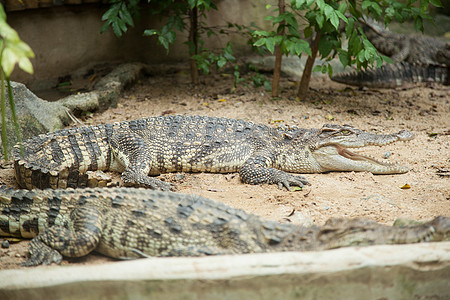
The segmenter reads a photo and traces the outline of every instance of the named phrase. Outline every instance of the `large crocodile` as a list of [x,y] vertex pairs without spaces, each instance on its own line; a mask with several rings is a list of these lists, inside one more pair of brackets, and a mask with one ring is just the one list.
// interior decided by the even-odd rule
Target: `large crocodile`
[[362,27],[367,38],[381,54],[388,56],[392,59],[393,64],[386,64],[377,69],[370,69],[358,72],[353,71],[336,74],[331,79],[337,82],[352,85],[379,88],[386,88],[405,87],[420,83],[432,82],[446,85],[450,85],[450,44],[438,38],[421,35],[410,35],[393,32],[388,29],[381,26],[373,20],[368,19],[361,19]]
[[94,250],[107,256],[115,258],[136,258],[158,256],[190,256],[287,251],[302,251],[323,250],[349,246],[384,244],[400,244],[444,240],[450,237],[450,219],[442,217],[421,225],[394,227],[384,225],[365,219],[331,219],[323,226],[305,227],[288,223],[284,224],[266,220],[203,197],[170,192],[154,191],[146,189],[126,188],[94,189],[16,190],[10,189],[0,191],[0,235],[33,238],[30,244],[30,259],[24,264],[30,266],[42,264],[60,263],[63,257],[82,257]]
[[272,183],[289,189],[290,185],[302,186],[308,183],[304,177],[292,175],[286,172],[305,173],[336,171],[367,171],[377,174],[407,173],[408,168],[394,164],[378,161],[372,158],[351,152],[346,148],[357,148],[372,145],[382,146],[397,141],[406,141],[413,138],[413,134],[405,130],[394,134],[380,135],[365,132],[346,125],[325,125],[319,129],[307,129],[279,127],[275,128],[234,119],[197,116],[167,116],[149,118],[104,125],[81,127],[40,135],[24,142],[24,156],[16,145],[13,152],[17,180],[20,186],[30,189],[34,188],[83,187],[90,185],[86,172],[90,170],[111,170],[122,172],[122,179],[126,185],[140,186],[165,190],[170,188],[169,184],[147,175],[156,175],[169,172],[212,172],[216,173],[239,172],[243,181],[251,184]]
[[407,167],[380,161],[351,152],[346,148],[357,148],[372,145],[382,146],[397,141],[406,141],[413,138],[413,134],[405,130],[393,134],[381,135],[365,132],[346,125],[325,125],[319,129],[306,129],[281,127],[275,128],[234,119],[198,116],[163,116],[104,125],[90,126],[62,130],[38,136],[23,142],[24,156],[17,145],[13,150],[16,178],[20,186],[28,189],[39,188],[93,187],[87,175],[88,170],[114,170],[122,173],[122,179],[125,185],[140,186],[155,189],[168,190],[171,186],[167,183],[149,176],[170,172],[212,172],[217,173],[238,172],[243,181],[250,184],[271,183],[289,189],[291,185],[302,186],[310,183],[303,177],[287,173],[307,173],[335,171],[366,171],[378,174],[391,174],[408,172]]

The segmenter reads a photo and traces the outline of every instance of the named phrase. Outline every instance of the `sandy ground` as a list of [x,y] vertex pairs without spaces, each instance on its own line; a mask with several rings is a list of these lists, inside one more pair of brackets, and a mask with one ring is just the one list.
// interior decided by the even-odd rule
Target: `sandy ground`
[[[279,99],[274,99],[262,88],[247,87],[241,84],[233,93],[231,75],[217,74],[202,78],[200,85],[192,86],[187,72],[143,78],[123,95],[117,108],[112,108],[105,112],[82,117],[83,122],[88,125],[170,114],[192,114],[237,118],[277,126],[281,124],[294,125],[307,128],[320,127],[325,123],[350,124],[357,128],[378,133],[390,133],[405,129],[412,131],[417,136],[413,141],[397,143],[380,148],[372,147],[359,151],[381,160],[389,153],[388,161],[410,166],[410,172],[398,175],[373,175],[369,173],[339,172],[305,175],[312,184],[299,191],[280,190],[274,185],[264,185],[254,186],[243,184],[237,174],[166,174],[161,177],[173,182],[178,192],[201,195],[270,219],[307,225],[322,224],[330,217],[366,217],[388,225],[398,218],[427,220],[439,215],[450,216],[450,141],[450,87],[419,87],[403,90],[360,90],[335,83],[326,78],[313,78],[309,95],[305,101],[296,101],[295,96],[298,86],[294,80],[284,77],[281,84],[282,92]],[[13,244],[7,249],[0,248],[0,269],[14,267],[26,258],[28,242]],[[0,172],[0,184],[15,186],[12,167],[4,164]],[[97,255],[91,255],[86,258],[65,261],[64,264],[79,263],[95,263],[111,260]],[[116,174],[113,180],[121,182]],[[404,189],[405,183],[411,187]]]

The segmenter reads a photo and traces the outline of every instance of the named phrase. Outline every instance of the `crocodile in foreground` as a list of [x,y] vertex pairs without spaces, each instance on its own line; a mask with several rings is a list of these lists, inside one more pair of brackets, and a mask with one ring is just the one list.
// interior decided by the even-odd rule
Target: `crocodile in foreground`
[[447,43],[440,39],[421,35],[409,35],[396,33],[382,27],[371,19],[362,20],[364,33],[377,50],[382,54],[391,58],[394,64],[386,64],[380,68],[357,72],[346,72],[335,75],[331,79],[337,82],[351,85],[378,88],[384,88],[407,87],[419,83],[440,83],[446,85],[450,85],[450,43]]
[[193,256],[290,251],[302,251],[323,250],[357,245],[394,244],[413,243],[448,239],[450,232],[450,218],[439,217],[430,222],[421,225],[394,227],[383,225],[364,219],[331,219],[322,227],[306,227],[266,220],[203,197],[176,193],[130,188],[89,189],[23,190],[6,189],[0,193],[0,236],[34,237],[30,244],[30,259],[24,264],[29,266],[43,264],[60,263],[63,257],[82,257],[94,250],[107,256],[120,259],[159,256]]
[[325,125],[319,129],[301,129],[296,127],[288,128],[284,127],[272,128],[265,125],[233,119],[198,116],[163,116],[104,125],[90,126],[62,130],[37,136],[24,142],[24,156],[16,145],[13,151],[16,179],[22,188],[58,188],[96,186],[88,177],[87,171],[110,170],[121,172],[124,185],[166,190],[171,189],[170,184],[149,176],[172,172],[205,172],[220,173],[239,172],[242,181],[250,184],[271,183],[289,189],[291,185],[303,186],[308,183],[304,177],[286,173],[315,173],[333,171],[367,171],[376,174],[391,174],[408,172],[408,168],[395,164],[378,161],[372,158],[351,152],[346,148],[358,148],[371,145],[382,146],[398,141],[406,141],[413,138],[413,134],[405,130],[394,134],[380,135],[365,132],[346,125]]

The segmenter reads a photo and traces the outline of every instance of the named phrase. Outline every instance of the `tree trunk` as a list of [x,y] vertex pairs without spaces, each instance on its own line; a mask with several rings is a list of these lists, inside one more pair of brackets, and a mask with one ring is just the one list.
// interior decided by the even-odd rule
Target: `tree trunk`
[[319,42],[320,38],[320,33],[317,32],[311,46],[311,56],[308,56],[300,83],[299,88],[297,95],[298,100],[302,100],[306,97],[308,90],[310,81],[312,73],[313,66],[317,55]]
[[[189,33],[189,41],[192,46],[190,46],[189,53],[191,57],[194,55],[198,54],[198,13],[197,7],[192,8],[194,9],[189,9],[190,28]],[[195,59],[190,58],[190,65],[191,79],[193,84],[198,84],[199,82],[199,78],[197,66]]]
[[[278,97],[279,83],[281,71],[282,55],[281,49],[280,48],[278,44],[277,43],[275,50],[275,63],[273,75],[272,86],[272,97]],[[285,1],[283,0],[279,0],[278,4],[279,8],[279,14],[281,14],[285,12]],[[279,33],[280,35],[284,35],[284,26],[283,29]],[[285,24],[284,20],[280,25],[284,25]]]

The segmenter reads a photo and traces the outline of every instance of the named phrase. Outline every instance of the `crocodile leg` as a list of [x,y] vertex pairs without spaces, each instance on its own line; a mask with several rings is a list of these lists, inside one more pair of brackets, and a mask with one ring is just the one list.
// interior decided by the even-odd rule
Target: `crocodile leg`
[[34,266],[42,264],[48,265],[53,263],[60,264],[62,260],[62,256],[71,257],[81,257],[87,255],[97,247],[101,238],[102,232],[102,217],[100,212],[95,207],[83,206],[73,211],[71,215],[72,224],[59,225],[55,225],[47,229],[30,241],[30,258],[22,265],[27,266]]
[[393,62],[400,62],[405,61],[409,54],[410,50],[410,41],[407,37],[406,39],[404,39],[401,45],[401,47],[399,51],[390,57],[391,58]]
[[112,135],[110,144],[115,157],[125,169],[122,174],[122,180],[126,186],[130,186],[150,188],[150,189],[167,191],[172,189],[171,184],[162,181],[148,176],[152,166],[151,167],[152,158],[149,150],[143,138],[140,137],[134,134],[126,133],[120,133]]
[[250,184],[259,184],[264,183],[273,184],[277,184],[281,190],[283,186],[290,190],[290,185],[302,187],[305,185],[311,185],[304,176],[292,175],[284,171],[277,169],[269,167],[267,166],[271,165],[270,160],[268,155],[261,154],[259,155],[254,155],[246,161],[242,167],[239,172],[241,178],[243,182]]

